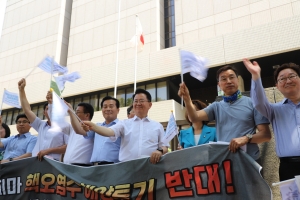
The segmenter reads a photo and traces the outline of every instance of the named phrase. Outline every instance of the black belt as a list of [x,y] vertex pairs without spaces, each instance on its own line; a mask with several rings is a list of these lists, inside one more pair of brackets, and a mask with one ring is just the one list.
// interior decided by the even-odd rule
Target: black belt
[[286,163],[297,162],[297,163],[300,162],[300,156],[295,156],[291,157],[280,157],[280,162]]
[[99,162],[93,162],[94,165],[103,165],[110,164],[114,164],[114,162],[101,161]]
[[93,165],[91,164],[77,163],[76,163],[71,163],[72,165],[81,166],[88,167]]

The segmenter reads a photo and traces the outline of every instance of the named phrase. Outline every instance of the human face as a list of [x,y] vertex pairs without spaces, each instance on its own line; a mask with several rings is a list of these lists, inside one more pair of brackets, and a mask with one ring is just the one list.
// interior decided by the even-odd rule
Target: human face
[[18,134],[23,134],[29,132],[30,128],[31,128],[30,123],[27,118],[19,118],[16,123],[17,131],[20,133]]
[[44,113],[43,113],[48,121],[50,121],[50,119],[48,111],[48,105],[47,105],[44,110]]
[[0,138],[5,138],[6,133],[4,128],[1,126],[0,129]]
[[146,95],[142,93],[138,94],[136,94],[133,101],[133,107],[135,114],[136,115],[141,118],[143,118],[147,116],[148,114],[148,110],[151,108],[152,104],[153,103],[149,102]]
[[[276,85],[276,86],[279,91],[287,98],[291,98],[295,96],[299,96],[300,94],[300,80],[297,74],[293,69],[288,68],[283,70],[278,74],[277,80],[287,78],[286,81],[279,82],[279,80]],[[293,77],[293,75],[296,75],[296,77],[290,79],[290,78],[287,77]]]
[[84,113],[84,107],[82,106],[78,106],[76,109],[76,114],[81,120],[85,121],[89,121],[90,120],[89,115],[89,113]]
[[238,84],[239,80],[234,71],[232,70],[228,70],[221,72],[219,75],[219,80],[218,85],[224,92],[225,96],[230,96],[234,94],[238,89]]
[[132,109],[129,114],[128,117],[128,119],[133,118],[135,115],[135,113],[133,109]]
[[110,99],[108,100],[107,100],[103,102],[102,111],[103,117],[104,117],[107,124],[115,120],[116,119],[119,112],[119,108],[116,107],[116,101],[115,101],[111,99]]

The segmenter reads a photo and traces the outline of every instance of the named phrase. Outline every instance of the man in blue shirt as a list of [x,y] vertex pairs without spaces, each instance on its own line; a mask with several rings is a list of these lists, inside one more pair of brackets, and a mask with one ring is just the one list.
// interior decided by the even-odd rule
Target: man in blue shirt
[[251,62],[247,59],[243,60],[245,66],[252,75],[251,96],[255,108],[263,115],[268,118],[272,125],[276,143],[276,155],[280,158],[279,175],[281,181],[294,178],[295,175],[300,175],[300,98],[300,70],[299,66],[293,63],[287,63],[280,66],[274,73],[274,79],[278,90],[282,93],[285,98],[280,103],[270,103],[266,97],[263,86],[262,85],[260,73],[261,69],[257,62]]
[[[87,139],[94,138],[94,144],[90,162],[94,165],[98,165],[111,164],[119,162],[119,153],[121,141],[121,138],[119,138],[114,142],[111,141],[110,138],[97,134],[93,131],[89,131],[87,132],[82,129],[81,126],[73,126],[74,122],[80,123],[73,114],[70,114],[71,121],[75,132],[82,135]],[[107,96],[102,99],[101,104],[102,113],[105,120],[103,123],[97,123],[97,125],[106,127],[110,127],[118,122],[117,116],[119,112],[119,108],[120,104],[118,99],[108,96]]]
[[37,139],[36,137],[32,135],[29,131],[31,127],[30,123],[25,114],[19,114],[16,119],[16,124],[17,130],[19,134],[14,136],[8,137],[10,138],[1,139],[0,146],[0,150],[5,150],[5,151],[2,162],[1,163],[9,162],[10,161],[17,160],[28,157],[31,157],[32,153],[32,151],[36,143]]

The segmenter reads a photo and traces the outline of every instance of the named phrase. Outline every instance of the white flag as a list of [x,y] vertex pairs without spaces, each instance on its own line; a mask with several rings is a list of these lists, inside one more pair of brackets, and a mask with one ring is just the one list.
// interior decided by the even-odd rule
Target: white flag
[[67,113],[68,109],[68,107],[62,99],[54,92],[52,92],[52,106],[50,103],[50,109],[47,109],[51,111],[50,112],[49,114],[51,122],[51,128],[48,130],[51,132],[62,132],[63,129],[68,126],[68,124],[65,120],[65,117]]
[[74,81],[82,77],[80,75],[78,72],[73,72],[69,74],[68,74],[55,77],[54,76],[57,85],[60,91],[62,91],[63,90],[65,86],[65,82],[67,81],[72,82],[76,82]]
[[[61,73],[66,74],[68,71],[67,67],[62,66],[60,65],[50,57],[49,56],[45,57],[38,66],[39,68],[48,73],[51,74]],[[53,62],[53,67],[52,64],[52,60]]]
[[181,61],[182,73],[183,74],[190,72],[190,75],[195,78],[202,82],[206,79],[207,75],[208,68],[207,66],[208,62],[206,58],[200,57],[190,52],[182,50],[180,50]]
[[291,199],[300,200],[300,194],[298,190],[298,188],[296,184],[295,179],[289,179],[291,180],[287,180],[280,183],[279,188],[280,186],[280,192],[283,200],[284,199]]
[[133,36],[130,41],[132,45],[136,46],[137,45],[138,45],[140,50],[143,50],[144,42],[144,38],[143,31],[138,15],[136,18],[136,35]]
[[10,92],[5,89],[4,90],[3,98],[2,102],[14,107],[21,108],[21,106],[19,102],[19,97],[18,93],[14,93]]
[[174,137],[175,136],[178,134],[178,129],[175,118],[174,117],[173,113],[171,113],[169,121],[167,127],[164,137],[162,142],[167,143],[171,141]]

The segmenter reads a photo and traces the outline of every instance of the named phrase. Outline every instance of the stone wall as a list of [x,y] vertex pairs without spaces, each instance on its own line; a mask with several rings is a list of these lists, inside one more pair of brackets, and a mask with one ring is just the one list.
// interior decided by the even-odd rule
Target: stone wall
[[[261,164],[263,168],[263,169],[262,173],[264,178],[269,185],[273,193],[273,199],[276,200],[280,200],[281,198],[280,191],[278,186],[273,187],[271,183],[279,182],[279,176],[278,172],[279,164],[279,160],[275,152],[275,141],[272,127],[270,124],[270,128],[272,133],[272,138],[270,142],[261,144],[259,145],[261,152]],[[284,98],[282,94],[275,88],[271,87],[273,88],[265,88],[266,95],[268,99],[271,103],[279,102]]]

